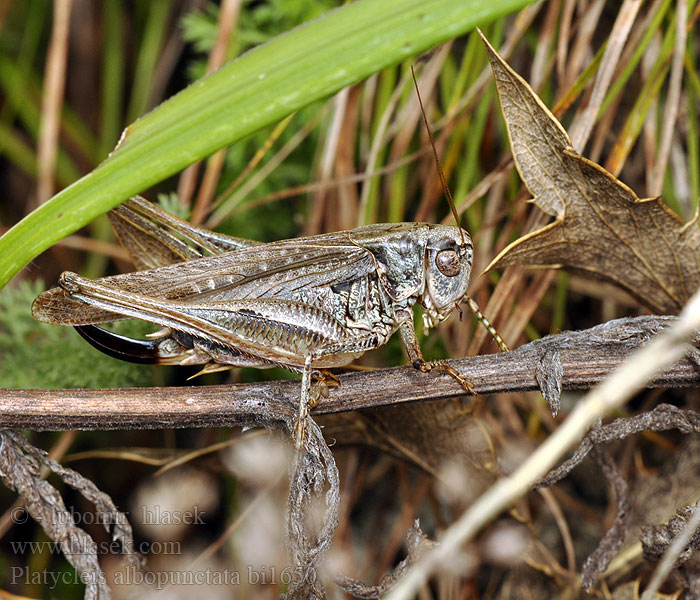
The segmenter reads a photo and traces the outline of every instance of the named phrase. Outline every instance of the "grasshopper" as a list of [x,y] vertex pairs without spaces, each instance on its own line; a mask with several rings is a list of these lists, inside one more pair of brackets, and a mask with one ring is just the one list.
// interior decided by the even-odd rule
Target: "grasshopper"
[[[345,366],[365,352],[383,345],[398,330],[410,362],[423,373],[437,368],[450,374],[469,390],[471,385],[443,362],[426,362],[417,343],[412,308],[418,301],[423,309],[423,324],[427,330],[447,318],[467,296],[473,253],[470,235],[460,227],[422,223],[376,224],[339,232],[263,244],[208,231],[173,216],[138,196],[108,213],[114,229],[139,271],[91,280],[69,271],[61,274],[58,287],[41,294],[32,305],[33,316],[43,322],[74,326],[93,346],[114,357],[135,362],[190,365],[203,363],[205,371],[238,366],[264,367],[279,366],[302,374],[302,387],[294,437],[298,447],[303,443],[304,427],[311,400],[312,379],[322,379],[326,368]],[[148,341],[127,338],[103,329],[98,324],[127,318],[140,319],[162,326]]]

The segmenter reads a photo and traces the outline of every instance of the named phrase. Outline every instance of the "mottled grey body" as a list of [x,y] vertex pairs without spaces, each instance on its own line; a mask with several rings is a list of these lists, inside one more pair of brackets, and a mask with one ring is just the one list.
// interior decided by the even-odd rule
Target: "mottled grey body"
[[[33,307],[34,315],[41,320],[64,325],[96,324],[130,317],[150,321],[166,328],[159,348],[161,362],[192,364],[212,362],[237,366],[264,366],[274,364],[301,371],[307,355],[314,354],[313,368],[341,366],[368,350],[383,345],[400,325],[412,319],[411,306],[420,299],[424,306],[426,326],[432,326],[447,316],[466,293],[471,264],[471,246],[466,231],[464,247],[457,227],[410,223],[372,225],[352,230],[261,245],[237,239],[237,249],[210,256],[92,281],[71,273],[63,273],[59,287],[40,296]],[[458,275],[445,276],[436,268],[435,257],[441,253],[455,251],[461,263]],[[226,250],[225,236],[217,235],[218,246]]]
[[[70,272],[62,273],[58,287],[39,296],[32,307],[35,318],[61,325],[89,326],[125,318],[143,319],[163,327],[152,347],[158,363],[209,364],[264,367],[277,364],[304,373],[307,384],[311,370],[343,366],[368,350],[383,345],[398,328],[410,361],[428,371],[416,341],[412,308],[417,301],[422,305],[424,325],[428,329],[447,317],[466,296],[472,261],[472,246],[468,233],[458,227],[420,223],[377,224],[352,230],[263,244],[216,234],[177,219],[137,197],[110,213],[116,232],[141,271],[91,280]],[[108,332],[97,347],[109,349]]]

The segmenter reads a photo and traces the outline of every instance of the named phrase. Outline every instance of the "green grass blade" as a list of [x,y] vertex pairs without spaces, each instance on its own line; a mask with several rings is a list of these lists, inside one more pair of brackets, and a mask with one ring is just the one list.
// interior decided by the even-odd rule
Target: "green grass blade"
[[258,47],[204,79],[196,82],[130,126],[126,131],[120,146],[99,166],[26,217],[0,238],[0,288],[40,252],[131,196],[179,171],[188,165],[318,99],[323,98],[389,65],[394,64],[530,3],[530,0],[360,0],[332,11],[322,17]]

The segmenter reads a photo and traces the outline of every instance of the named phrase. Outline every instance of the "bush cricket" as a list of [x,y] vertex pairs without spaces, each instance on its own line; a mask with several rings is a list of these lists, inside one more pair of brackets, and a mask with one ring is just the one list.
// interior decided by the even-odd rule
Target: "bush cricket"
[[[467,232],[454,226],[419,223],[375,224],[347,231],[263,244],[207,231],[176,218],[137,196],[109,213],[110,219],[119,238],[140,271],[91,280],[67,271],[60,276],[59,286],[37,297],[32,308],[34,318],[51,324],[72,325],[98,349],[124,360],[165,364],[204,364],[206,371],[228,366],[281,367],[302,373],[302,386],[295,438],[300,445],[310,400],[311,377],[321,378],[321,370],[346,365],[366,351],[383,345],[398,328],[410,362],[423,372],[436,368],[446,371],[468,389],[468,383],[443,363],[425,363],[415,336],[412,306],[419,301],[423,308],[423,321],[427,330],[446,318],[466,297],[472,262],[472,244]],[[101,323],[127,318],[142,319],[163,327],[148,341],[125,338],[96,326]]]
[[[61,274],[59,286],[37,297],[32,308],[34,317],[47,323],[75,326],[82,336],[101,351],[123,360],[169,364],[205,364],[204,371],[240,366],[264,367],[279,366],[302,374],[302,386],[294,436],[297,447],[301,447],[311,399],[312,379],[324,379],[325,369],[344,366],[367,351],[383,345],[397,330],[412,366],[424,372],[436,369],[446,372],[473,394],[472,386],[444,361],[425,362],[417,341],[413,320],[413,305],[419,302],[423,310],[423,323],[426,330],[443,321],[465,300],[504,349],[505,345],[467,295],[474,249],[468,232],[457,226],[410,223],[376,224],[345,231],[263,244],[211,232],[179,219],[137,196],[108,213],[114,230],[139,271],[91,280],[70,272]],[[144,320],[162,326],[149,340],[134,340],[106,331],[97,324],[128,318]]]

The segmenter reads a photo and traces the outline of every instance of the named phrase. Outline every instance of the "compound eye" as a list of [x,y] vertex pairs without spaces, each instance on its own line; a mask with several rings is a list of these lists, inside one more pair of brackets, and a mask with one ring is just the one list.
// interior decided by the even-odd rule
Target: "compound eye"
[[461,271],[461,265],[458,253],[454,250],[441,250],[436,256],[435,263],[439,271],[445,276],[452,277],[459,275]]

